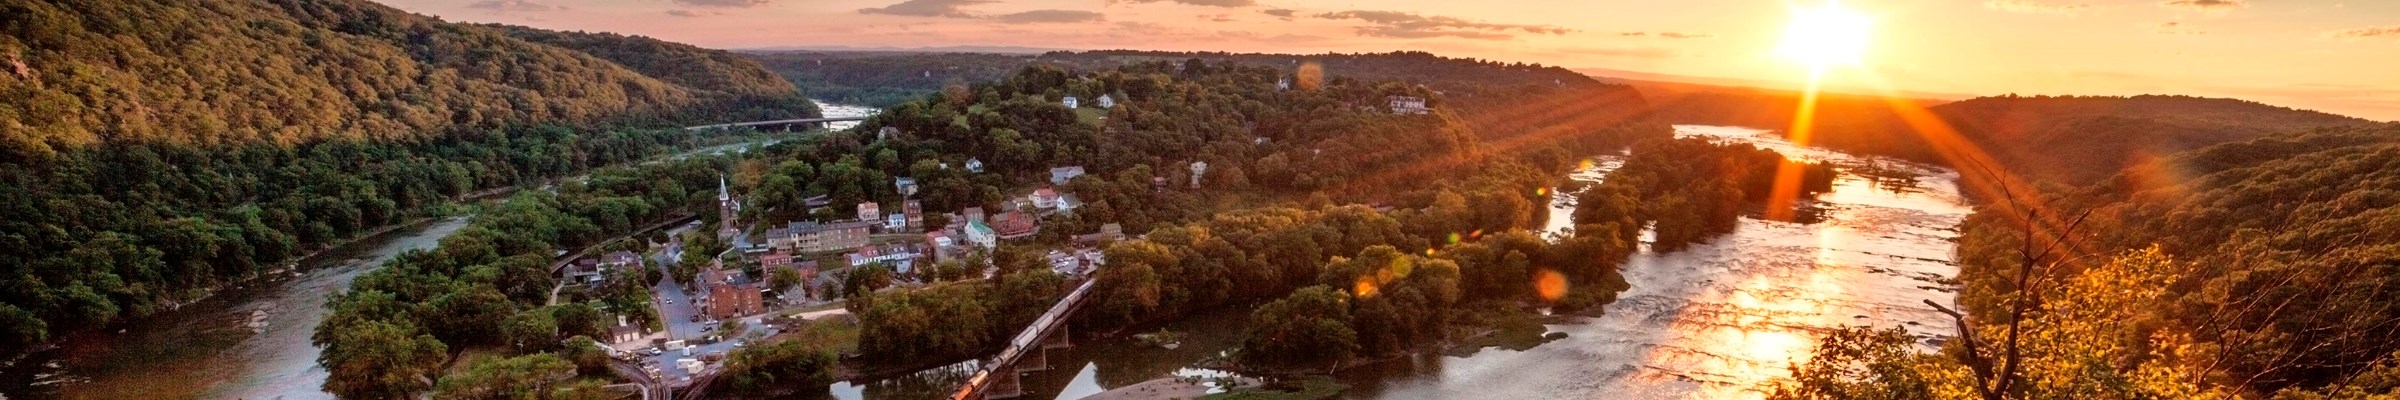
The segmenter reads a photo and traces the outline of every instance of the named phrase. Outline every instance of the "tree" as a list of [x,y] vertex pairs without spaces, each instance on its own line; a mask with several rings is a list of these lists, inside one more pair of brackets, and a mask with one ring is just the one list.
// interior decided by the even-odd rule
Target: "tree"
[[800,341],[784,341],[768,344],[748,346],[733,352],[726,363],[724,373],[733,393],[751,396],[763,396],[796,390],[805,392],[822,390],[835,381],[837,358],[833,351],[813,347]]
[[1937,387],[1946,386],[1938,381],[1944,373],[1932,358],[1938,356],[1917,354],[1913,349],[1913,338],[1902,328],[1877,329],[1862,327],[1850,327],[1832,331],[1822,338],[1815,355],[1808,362],[1792,365],[1793,382],[1776,388],[1768,398],[1778,400],[1914,399],[1956,398],[1937,394]]
[[369,320],[336,329],[330,342],[319,355],[318,363],[326,368],[330,375],[321,389],[345,399],[387,399],[410,398],[432,386],[432,376],[447,357],[448,347],[429,334],[419,333],[414,327],[373,320]]
[[610,323],[600,311],[584,303],[578,302],[571,302],[549,307],[549,313],[557,323],[558,329],[558,336],[583,336],[598,337],[605,336],[607,327]]
[[1347,361],[1359,348],[1357,334],[1350,326],[1349,295],[1326,286],[1312,286],[1301,289],[1282,299],[1267,303],[1252,313],[1250,330],[1239,354],[1242,362],[1266,366],[1300,368],[1338,366]]
[[576,376],[576,365],[553,353],[537,353],[529,355],[505,358],[485,358],[472,363],[463,372],[443,377],[435,386],[432,397],[446,399],[495,399],[552,398],[555,390],[570,389],[558,385]]
[[893,281],[893,271],[886,265],[882,263],[875,263],[851,268],[844,274],[842,292],[852,296],[856,296],[875,292],[891,285]]
[[559,324],[549,309],[539,309],[531,311],[519,313],[508,318],[502,329],[508,345],[518,350],[519,353],[530,353],[552,349],[558,345],[557,339],[560,335]]
[[804,277],[797,269],[791,268],[777,268],[770,271],[769,281],[771,289],[781,292],[786,290],[797,289],[805,290],[805,284]]

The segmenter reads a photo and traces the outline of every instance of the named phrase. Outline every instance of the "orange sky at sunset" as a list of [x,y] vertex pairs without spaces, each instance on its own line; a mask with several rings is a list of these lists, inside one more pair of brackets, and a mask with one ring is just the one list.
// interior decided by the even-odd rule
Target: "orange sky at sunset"
[[[1526,1],[1062,0],[378,0],[400,8],[456,21],[509,23],[554,29],[606,31],[650,36],[715,48],[1016,46],[1069,49],[1127,49],[1295,53],[1423,50],[1442,55],[1691,76],[1795,82],[1803,78],[1807,67],[1774,55],[1789,15],[1786,2],[1774,0],[1532,0]],[[1876,79],[1902,90],[1976,95],[2019,94],[2127,95],[2174,94],[2237,98],[2383,120],[2400,120],[2400,8],[2395,0],[1849,0],[1842,3],[1873,20],[1872,38],[1860,65],[1829,70],[1828,86],[1871,87]]]

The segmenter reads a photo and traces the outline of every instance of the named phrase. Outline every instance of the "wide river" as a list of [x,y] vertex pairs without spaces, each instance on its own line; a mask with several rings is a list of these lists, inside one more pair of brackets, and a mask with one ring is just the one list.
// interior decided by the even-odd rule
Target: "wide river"
[[[1756,145],[1794,157],[1848,164],[1871,163],[1916,173],[1916,185],[1890,188],[1847,173],[1812,202],[1823,218],[1807,225],[1743,218],[1737,232],[1672,254],[1641,252],[1622,269],[1632,287],[1601,315],[1547,327],[1568,337],[1524,350],[1486,349],[1465,355],[1435,355],[1347,370],[1336,377],[1351,387],[1344,397],[1360,399],[1543,399],[1568,398],[1689,399],[1762,398],[1795,362],[1805,361],[1823,331],[1844,325],[1903,326],[1922,340],[1950,334],[1947,319],[1921,303],[1925,299],[1949,304],[1956,297],[1943,281],[1958,272],[1950,261],[1956,225],[1970,212],[1955,190],[1956,173],[1946,169],[1795,146],[1768,131],[1749,128],[1677,125],[1677,135]],[[1051,370],[1022,375],[1031,399],[1074,399],[1163,377],[1211,375],[1215,372],[1190,367],[1238,345],[1247,310],[1222,310],[1165,327],[1186,335],[1178,350],[1144,346],[1119,338],[1050,352]],[[844,399],[916,399],[942,396],[971,368],[971,362],[897,378],[834,384],[833,396]],[[1600,156],[1573,173],[1574,179],[1598,182],[1619,165],[1620,156]],[[1564,232],[1574,207],[1572,194],[1561,194],[1552,205],[1548,232]]]
[[[300,262],[300,269],[225,290],[208,299],[124,324],[115,332],[86,332],[63,339],[57,348],[32,354],[9,365],[0,365],[0,398],[127,399],[327,399],[333,396],[319,389],[328,374],[315,363],[319,351],[307,339],[328,311],[323,305],[328,296],[348,287],[353,279],[407,250],[428,249],[468,223],[466,218],[450,218],[396,228],[384,234],[359,240]],[[869,116],[876,110],[861,106],[817,102],[826,117]],[[743,150],[759,141],[684,151],[664,158]],[[829,123],[836,129],[846,129],[856,122]]]

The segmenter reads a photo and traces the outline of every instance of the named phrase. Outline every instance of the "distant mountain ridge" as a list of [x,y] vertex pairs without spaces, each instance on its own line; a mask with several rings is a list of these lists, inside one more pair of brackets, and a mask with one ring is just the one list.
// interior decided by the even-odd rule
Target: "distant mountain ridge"
[[0,154],[37,155],[98,143],[126,141],[226,145],[262,142],[297,144],[326,138],[421,139],[453,128],[545,123],[586,124],[605,121],[663,122],[728,112],[765,98],[799,98],[790,84],[761,78],[772,75],[752,63],[722,52],[634,37],[542,31],[526,28],[451,23],[362,0],[87,1],[0,0],[0,73],[0,106]]
[[[1923,108],[1998,163],[2030,178],[2068,183],[2088,182],[2112,176],[2129,167],[2172,154],[2209,146],[2313,129],[2371,126],[2374,122],[2359,118],[2269,105],[2245,100],[2165,95],[2116,96],[1991,96],[1952,101],[1923,98],[1888,98],[1880,95],[1827,92],[1818,97],[1812,143],[1857,152],[1894,156],[1928,162],[1952,162],[1939,156],[1929,141],[1895,111],[1895,107]],[[1731,125],[1788,130],[1797,112],[1801,93],[1783,89],[1609,78],[1601,80],[1625,82],[1640,91],[1651,105],[1650,115],[1664,122],[1682,124]]]
[[[2009,96],[1973,98],[1931,107],[1935,115],[2002,164],[2023,174],[2070,183],[2087,182],[2115,175],[2126,168],[2166,156],[2218,144],[2245,141],[2271,135],[2319,129],[2373,126],[2377,123],[2359,118],[2268,105],[2244,100],[2182,96],[2148,95],[2124,97],[2102,96]],[[1907,125],[1878,120],[1884,126],[1873,134],[1825,132],[1823,143],[1829,146],[1868,146],[1877,143],[1917,145],[1915,158],[1931,157],[1930,149]]]

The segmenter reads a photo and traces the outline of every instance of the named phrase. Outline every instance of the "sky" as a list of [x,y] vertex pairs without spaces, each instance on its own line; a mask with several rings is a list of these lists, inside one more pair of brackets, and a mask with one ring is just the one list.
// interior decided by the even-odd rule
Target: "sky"
[[[376,0],[399,8],[452,21],[504,23],[563,30],[604,31],[648,36],[712,48],[1017,46],[1042,48],[1303,53],[1420,50],[1447,56],[1700,77],[1786,82],[1804,81],[1808,67],[1774,55],[1794,8],[1820,6],[1824,0],[1393,0],[1357,1],[1266,0]],[[1862,63],[1828,70],[1828,85],[1971,95],[2105,95],[2172,94],[2236,98],[2388,121],[2400,120],[2400,0],[1849,0],[1841,3],[1871,19],[1871,38]]]

